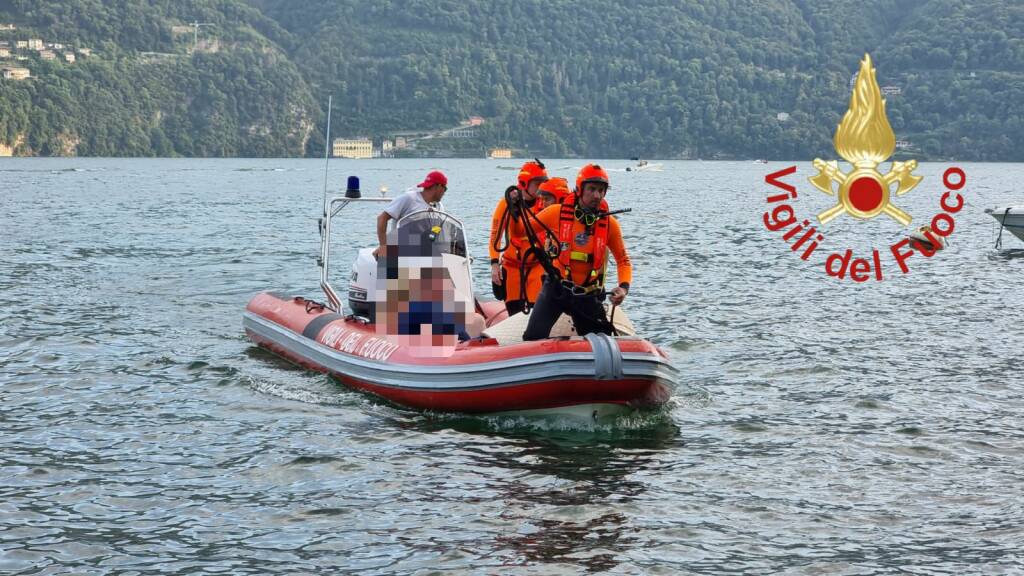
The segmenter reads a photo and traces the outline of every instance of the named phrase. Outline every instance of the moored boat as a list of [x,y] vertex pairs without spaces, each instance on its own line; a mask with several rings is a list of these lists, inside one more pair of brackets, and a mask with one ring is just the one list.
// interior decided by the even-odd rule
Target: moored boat
[[931,252],[946,249],[947,241],[942,236],[938,234],[929,226],[925,225],[917,228],[908,235],[909,239],[915,242],[925,250]]
[[1024,206],[1008,206],[986,209],[985,212],[993,216],[1000,224],[999,238],[997,241],[997,247],[1001,244],[1002,233],[1003,229],[1011,233],[1019,239],[1024,241]]

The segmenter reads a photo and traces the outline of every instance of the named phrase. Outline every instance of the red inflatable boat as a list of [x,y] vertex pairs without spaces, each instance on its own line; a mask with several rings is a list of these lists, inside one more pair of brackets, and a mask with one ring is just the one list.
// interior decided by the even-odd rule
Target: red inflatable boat
[[[329,374],[351,388],[368,392],[402,406],[437,411],[471,413],[527,413],[599,419],[633,411],[658,408],[669,400],[678,374],[666,355],[653,344],[636,336],[575,335],[565,316],[551,333],[560,335],[540,341],[521,341],[526,319],[521,313],[509,319],[501,302],[480,303],[472,296],[472,282],[461,222],[442,211],[420,212],[398,222],[398,230],[425,230],[435,249],[431,257],[398,255],[404,266],[441,265],[452,289],[444,293],[470,306],[483,332],[458,341],[451,330],[446,331],[440,346],[423,346],[424,337],[380,328],[385,322],[369,303],[380,300],[378,287],[397,280],[378,281],[375,274],[382,271],[369,248],[360,251],[348,290],[350,314],[341,314],[341,303],[328,280],[330,218],[356,198],[336,198],[324,203],[326,217],[322,222],[321,286],[327,295],[326,304],[269,292],[254,296],[243,315],[246,333],[256,344],[302,366]],[[613,319],[620,333],[631,333],[633,328],[620,310]]]

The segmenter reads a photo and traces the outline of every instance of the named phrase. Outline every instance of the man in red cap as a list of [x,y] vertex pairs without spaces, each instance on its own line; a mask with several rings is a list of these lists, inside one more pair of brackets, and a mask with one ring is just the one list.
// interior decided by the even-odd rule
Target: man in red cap
[[427,176],[424,181],[416,186],[422,190],[411,190],[397,197],[385,207],[384,211],[377,217],[377,233],[379,246],[374,252],[374,256],[379,256],[384,252],[387,241],[386,233],[388,221],[393,219],[397,222],[406,215],[425,210],[433,209],[444,210],[440,202],[447,189],[447,177],[440,171],[431,171]]

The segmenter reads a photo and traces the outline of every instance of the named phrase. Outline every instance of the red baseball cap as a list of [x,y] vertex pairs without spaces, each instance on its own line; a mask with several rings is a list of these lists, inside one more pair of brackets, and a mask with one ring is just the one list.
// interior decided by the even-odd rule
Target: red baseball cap
[[425,188],[438,184],[441,184],[447,186],[447,177],[440,171],[432,171],[427,176],[425,180],[416,187]]

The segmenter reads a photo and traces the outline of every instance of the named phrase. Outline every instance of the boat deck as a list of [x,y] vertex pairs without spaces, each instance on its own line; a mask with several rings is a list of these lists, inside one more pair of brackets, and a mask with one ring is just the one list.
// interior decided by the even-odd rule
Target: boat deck
[[[518,313],[484,330],[483,335],[497,340],[500,345],[514,344],[523,342],[522,336],[530,317],[522,313]],[[619,307],[615,311],[613,322],[620,335],[629,336],[636,336],[636,329],[623,309]],[[563,314],[552,328],[551,337],[568,337],[577,336],[570,317]],[[605,304],[606,313],[611,314],[610,306]]]

